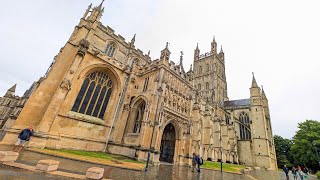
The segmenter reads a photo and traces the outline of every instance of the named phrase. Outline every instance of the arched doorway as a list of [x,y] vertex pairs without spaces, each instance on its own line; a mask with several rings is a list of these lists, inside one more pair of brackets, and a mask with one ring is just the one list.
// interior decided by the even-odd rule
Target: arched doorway
[[170,122],[165,128],[163,132],[160,149],[160,161],[169,162],[169,163],[173,163],[174,154],[175,150],[175,143],[176,139],[175,134],[175,129],[174,127]]

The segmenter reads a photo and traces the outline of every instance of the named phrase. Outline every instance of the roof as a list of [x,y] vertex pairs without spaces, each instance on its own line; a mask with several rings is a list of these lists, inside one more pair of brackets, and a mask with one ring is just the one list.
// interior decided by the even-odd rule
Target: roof
[[224,107],[226,108],[237,107],[250,106],[251,104],[251,100],[249,99],[242,99],[238,100],[226,101],[224,103]]

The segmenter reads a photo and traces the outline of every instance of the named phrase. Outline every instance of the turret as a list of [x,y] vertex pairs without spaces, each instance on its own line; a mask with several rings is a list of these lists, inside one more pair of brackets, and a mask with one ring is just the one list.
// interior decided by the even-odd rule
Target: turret
[[92,22],[97,21],[99,21],[104,11],[104,10],[103,6],[102,8],[104,0],[102,0],[102,1],[99,6],[95,7],[94,8],[91,13],[88,19],[88,20]]
[[222,47],[221,45],[221,47],[218,57],[219,55],[219,57],[223,62],[224,60],[224,53]]
[[252,75],[252,84],[250,90],[251,99],[253,97],[261,97],[260,90],[259,86],[258,86],[255,78],[254,73],[252,73],[253,77]]
[[196,48],[194,51],[194,61],[200,60],[199,59],[200,51],[198,46],[198,42]]
[[214,35],[213,40],[211,44],[211,54],[216,54],[217,52],[217,44],[215,40],[215,36]]
[[9,97],[14,96],[16,88],[16,84],[14,85],[10,88],[8,89],[5,95],[5,97]]
[[171,52],[169,51],[168,47],[169,43],[167,41],[165,49],[164,48],[161,52],[160,60],[163,61],[161,60],[169,61]]

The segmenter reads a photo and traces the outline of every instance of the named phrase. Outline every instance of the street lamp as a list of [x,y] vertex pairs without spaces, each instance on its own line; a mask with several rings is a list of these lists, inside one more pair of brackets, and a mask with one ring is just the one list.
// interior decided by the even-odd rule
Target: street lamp
[[222,164],[223,166],[222,157],[222,126],[221,128],[222,119],[220,118],[216,115],[214,116],[215,120],[219,122],[219,138],[220,148],[219,146],[220,152],[220,170],[221,174],[223,172],[222,169],[223,171]]
[[[158,109],[160,101],[161,92],[163,91],[161,85],[158,90],[158,99],[156,111],[153,125],[152,133],[151,137],[150,144],[148,152],[147,162],[146,163],[145,172],[148,172],[148,168],[149,164],[150,156],[152,148],[152,142],[154,134],[155,126],[158,125],[159,125],[158,120],[155,119],[157,119]],[[150,123],[152,123],[151,120]],[[159,115],[158,118],[160,117]]]

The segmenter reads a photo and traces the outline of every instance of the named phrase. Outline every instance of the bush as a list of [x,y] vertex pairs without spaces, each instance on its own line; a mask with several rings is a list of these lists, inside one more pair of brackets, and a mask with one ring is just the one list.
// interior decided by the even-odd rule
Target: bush
[[319,170],[316,174],[318,179],[320,180],[320,172]]

